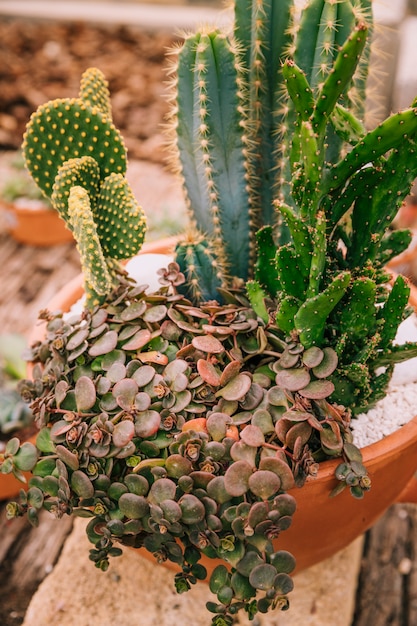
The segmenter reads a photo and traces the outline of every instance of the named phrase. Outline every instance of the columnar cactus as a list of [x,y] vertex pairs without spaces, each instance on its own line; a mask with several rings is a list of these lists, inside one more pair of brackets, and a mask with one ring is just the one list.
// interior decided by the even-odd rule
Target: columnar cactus
[[52,203],[74,234],[78,247],[86,280],[86,288],[90,307],[101,298],[109,294],[117,278],[118,266],[114,261],[130,258],[139,251],[143,242],[146,227],[143,211],[136,201],[125,177],[127,160],[125,147],[121,135],[112,122],[110,99],[106,80],[99,70],[91,68],[82,75],[79,97],[70,99],[58,99],[41,106],[32,116],[24,136],[23,150],[27,166],[36,183]]

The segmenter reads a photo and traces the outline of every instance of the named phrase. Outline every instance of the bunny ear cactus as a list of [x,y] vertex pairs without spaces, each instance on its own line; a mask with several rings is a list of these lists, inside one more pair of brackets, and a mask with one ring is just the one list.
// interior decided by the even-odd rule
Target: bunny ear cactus
[[74,234],[80,254],[88,296],[88,305],[92,306],[109,293],[117,281],[118,265],[113,261],[131,258],[141,249],[146,228],[144,213],[136,201],[125,176],[127,162],[126,151],[122,137],[112,122],[110,98],[106,80],[99,70],[91,68],[83,74],[78,98],[54,100],[43,105],[32,115],[24,137],[23,150],[27,167],[35,181],[60,214]]

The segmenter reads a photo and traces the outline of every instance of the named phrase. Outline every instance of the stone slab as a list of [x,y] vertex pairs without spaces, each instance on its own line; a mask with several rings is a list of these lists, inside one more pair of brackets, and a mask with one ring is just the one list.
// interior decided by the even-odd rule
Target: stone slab
[[[85,534],[85,520],[78,519],[56,566],[43,582],[33,597],[26,614],[23,626],[111,626],[130,626],[135,623],[144,626],[171,626],[175,624],[188,624],[194,626],[208,626],[210,619],[204,603],[212,597],[205,583],[200,583],[184,594],[177,596],[173,583],[173,573],[161,566],[155,565],[142,557],[135,551],[126,549],[121,557],[114,559],[108,571],[104,573],[96,569],[88,557],[89,544]],[[353,616],[356,587],[362,552],[362,537],[345,550],[295,577],[295,589],[292,593],[291,608],[288,612],[260,616],[256,626],[350,626]],[[239,626],[255,626],[255,622],[250,622],[243,616],[238,623]]]

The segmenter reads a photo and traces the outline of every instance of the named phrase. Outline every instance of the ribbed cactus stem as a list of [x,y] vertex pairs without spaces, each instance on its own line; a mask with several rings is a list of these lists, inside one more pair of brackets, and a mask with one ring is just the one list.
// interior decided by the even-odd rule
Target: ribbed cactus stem
[[254,258],[254,222],[248,187],[248,139],[244,103],[244,84],[236,44],[217,30],[208,30],[187,38],[178,56],[177,79],[177,110],[176,129],[181,171],[185,184],[192,218],[200,231],[208,235],[225,258],[231,275],[247,280],[250,265]]

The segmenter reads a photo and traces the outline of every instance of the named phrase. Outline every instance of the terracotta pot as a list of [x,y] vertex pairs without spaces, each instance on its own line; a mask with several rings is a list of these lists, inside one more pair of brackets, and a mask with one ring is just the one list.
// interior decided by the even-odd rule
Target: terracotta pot
[[[4,474],[0,473],[0,501],[4,500],[8,500],[17,497],[21,489],[27,489],[27,483],[23,483],[18,480],[13,474]],[[27,440],[34,444],[36,439],[36,435]],[[24,472],[24,475],[28,481],[31,475],[29,472]]]
[[[291,491],[297,502],[297,508],[291,528],[285,531],[275,543],[276,549],[285,549],[293,553],[297,561],[297,572],[331,556],[345,547],[376,522],[390,505],[396,502],[413,501],[417,502],[417,481],[414,475],[417,470],[417,415],[414,419],[394,433],[375,443],[362,449],[364,462],[372,481],[372,489],[360,500],[354,499],[347,489],[333,499],[329,495],[337,483],[334,472],[341,459],[332,460],[321,463],[317,478],[309,480],[301,489],[295,489]],[[82,294],[82,279],[78,276],[66,289],[62,290],[50,304],[49,308],[65,310]],[[173,240],[169,239],[143,248],[143,252],[168,253],[172,251]],[[220,561],[205,558],[203,562],[209,574]],[[417,292],[413,286],[409,304],[417,307]],[[150,560],[154,561],[153,555],[142,549],[141,554]],[[43,333],[39,327],[35,332],[38,337]],[[167,566],[173,569],[179,569],[169,562]]]
[[28,208],[14,204],[1,202],[6,212],[6,225],[12,237],[20,243],[43,247],[74,241],[71,231],[66,227],[65,223],[54,209],[48,208]]

